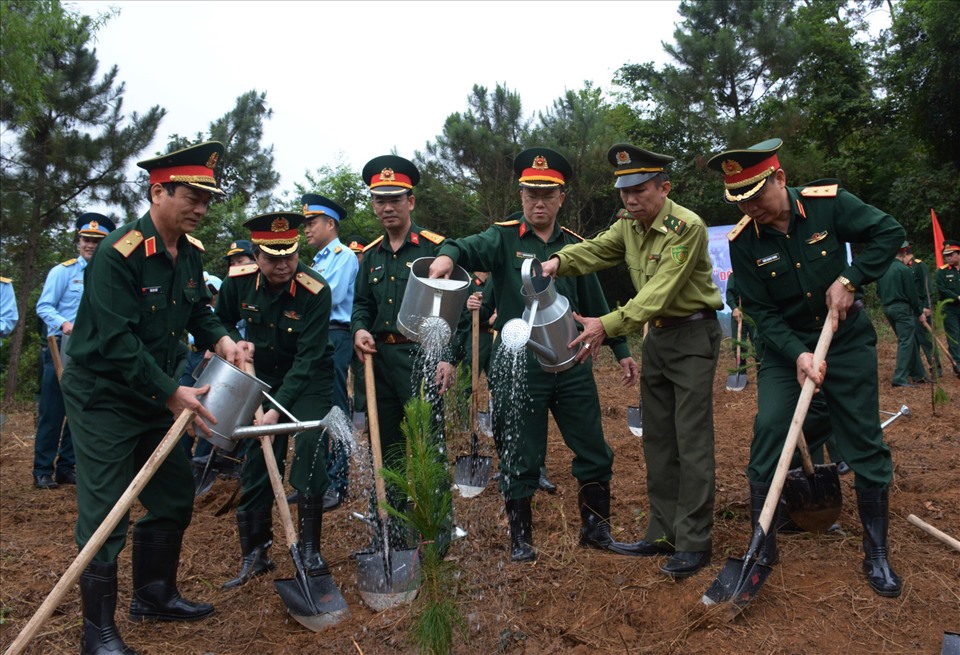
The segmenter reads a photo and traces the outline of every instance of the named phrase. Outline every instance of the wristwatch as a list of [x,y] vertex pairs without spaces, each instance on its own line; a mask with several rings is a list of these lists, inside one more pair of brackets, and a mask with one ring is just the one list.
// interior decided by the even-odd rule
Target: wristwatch
[[842,275],[837,277],[837,282],[838,282],[851,292],[856,292],[856,287],[849,279]]

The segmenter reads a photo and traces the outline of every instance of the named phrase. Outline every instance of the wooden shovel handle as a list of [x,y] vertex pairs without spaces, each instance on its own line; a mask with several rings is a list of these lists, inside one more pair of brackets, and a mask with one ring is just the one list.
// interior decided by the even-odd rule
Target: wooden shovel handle
[[174,448],[196,415],[195,411],[184,409],[112,509],[32,617],[6,651],[4,655],[17,655],[21,653],[36,634],[43,622],[47,620],[68,590],[74,584],[127,512],[156,471]]
[[960,552],[960,541],[932,526],[912,514],[907,517],[907,521],[956,550]]
[[477,432],[477,394],[479,386],[479,310],[472,310],[472,355],[471,388],[470,426],[472,431]]
[[946,357],[950,361],[951,365],[955,367],[956,363],[953,359],[949,351],[949,350],[941,340],[938,335],[935,334],[928,322],[925,326],[927,330],[936,341],[939,347],[939,349]]
[[55,336],[51,335],[47,337],[47,339],[51,357],[55,370],[58,382],[62,380],[63,367],[58,344]]
[[[802,430],[802,425],[816,389],[816,383],[809,377],[804,382],[799,398],[766,500],[759,519],[759,523],[765,534],[769,534],[770,527],[793,455],[797,447],[797,443]],[[815,348],[813,366],[817,371],[824,360],[833,336],[832,323],[828,316],[825,321]]]
[[373,355],[366,352],[364,356],[365,378],[365,384],[367,400],[367,412],[373,464],[378,513],[382,522],[386,521],[387,517],[386,506],[386,493],[385,484],[381,472],[383,465],[376,393],[375,385]]
[[739,371],[740,364],[741,354],[742,323],[742,315],[737,317],[737,332],[736,355],[736,365]]
[[[263,435],[260,439],[264,460],[280,517],[287,545],[292,546],[298,542],[297,532],[294,525],[279,470],[276,458],[274,454],[270,435]],[[248,361],[244,365],[245,371],[252,376],[256,377],[255,369],[253,363]],[[261,407],[257,407],[254,418],[259,422],[263,419],[264,413]]]

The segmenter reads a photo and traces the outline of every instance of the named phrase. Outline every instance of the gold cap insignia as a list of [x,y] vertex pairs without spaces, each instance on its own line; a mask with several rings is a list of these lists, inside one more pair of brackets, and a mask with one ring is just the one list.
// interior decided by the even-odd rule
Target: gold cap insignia
[[219,154],[215,152],[211,154],[206,163],[206,167],[211,169],[215,167],[217,163]]
[[395,174],[392,168],[384,168],[381,172],[380,177],[380,181],[395,181]]
[[236,242],[232,242],[229,247],[230,249],[234,249],[237,248],[237,244]]
[[88,226],[91,229],[96,229],[99,227],[99,223],[95,220],[90,222]]
[[539,170],[547,170],[549,167],[546,158],[541,155],[539,155],[534,158],[532,165],[532,168]]
[[724,160],[721,166],[726,176],[735,175],[743,171],[742,167],[736,160]]
[[285,232],[289,230],[289,221],[285,218],[276,218],[271,224],[271,232]]
[[616,158],[618,165],[623,165],[632,163],[631,159],[628,152],[624,151],[618,151],[616,154]]

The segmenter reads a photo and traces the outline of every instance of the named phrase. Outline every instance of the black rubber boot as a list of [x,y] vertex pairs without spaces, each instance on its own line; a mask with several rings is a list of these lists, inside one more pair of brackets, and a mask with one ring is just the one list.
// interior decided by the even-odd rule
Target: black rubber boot
[[[778,524],[780,520],[779,515],[786,512],[785,508],[781,507],[782,503],[778,503],[777,510],[774,515],[761,551],[757,556],[757,562],[762,565],[773,566],[779,562],[779,551],[776,539]],[[751,526],[753,532],[759,522],[760,516],[770,488],[770,484],[750,482]]]
[[888,544],[887,539],[889,520],[888,487],[857,491],[859,516],[864,530],[862,547],[865,555],[862,566],[870,585],[877,594],[886,597],[897,597],[901,594],[902,584],[900,579],[890,566],[887,557]]
[[521,499],[506,500],[506,506],[511,536],[511,561],[518,562],[527,562],[535,560],[537,555],[533,547],[532,532],[532,520],[531,497],[519,498]]
[[221,588],[226,589],[236,588],[244,584],[252,578],[274,570],[276,565],[268,556],[267,552],[272,543],[272,509],[263,509],[243,512],[237,512],[237,523],[242,557],[241,568],[237,577],[223,584]]
[[546,467],[541,467],[539,480],[538,483],[538,488],[541,490],[554,495],[557,491],[557,487],[548,479]]
[[312,577],[331,574],[329,568],[320,553],[320,547],[322,530],[323,496],[309,496],[299,493],[298,500],[299,546],[308,575]]
[[649,554],[646,548],[637,543],[616,542],[613,538],[609,530],[610,508],[610,482],[581,482],[579,492],[579,504],[581,520],[580,541],[581,546],[610,551],[621,555],[638,556],[644,556]]
[[90,563],[81,575],[79,580],[83,617],[83,630],[81,640],[81,655],[137,655],[136,651],[129,647],[124,643],[115,623],[115,613],[117,598],[117,562],[106,563],[94,561]]
[[182,543],[183,532],[151,531],[134,527],[133,534],[132,567],[133,587],[133,597],[130,608],[130,619],[135,622],[146,621],[191,621],[205,618],[215,611],[211,604],[189,601],[181,596],[176,585],[176,580]]

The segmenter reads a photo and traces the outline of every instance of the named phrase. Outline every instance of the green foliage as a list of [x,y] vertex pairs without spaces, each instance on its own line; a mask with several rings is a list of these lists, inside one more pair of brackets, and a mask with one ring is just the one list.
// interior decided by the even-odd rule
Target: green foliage
[[444,395],[445,424],[449,430],[464,432],[472,430],[475,426],[470,426],[471,384],[471,369],[465,360],[457,364],[454,382]]

